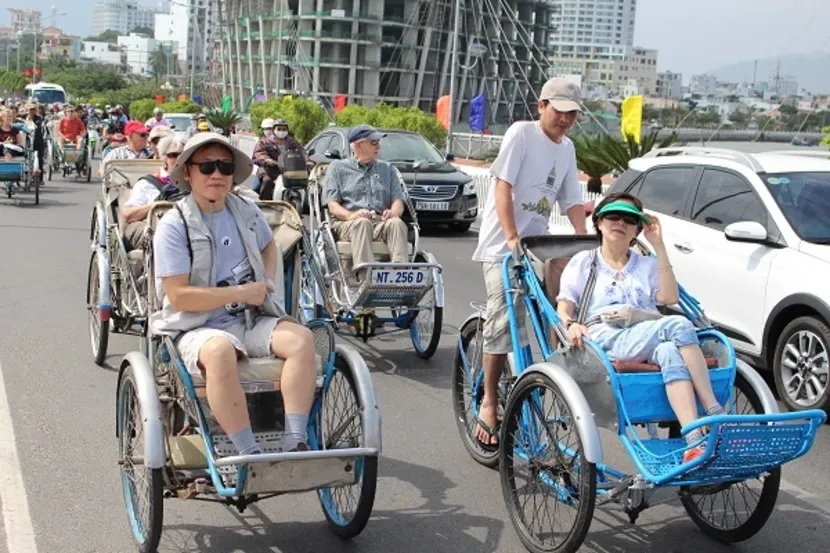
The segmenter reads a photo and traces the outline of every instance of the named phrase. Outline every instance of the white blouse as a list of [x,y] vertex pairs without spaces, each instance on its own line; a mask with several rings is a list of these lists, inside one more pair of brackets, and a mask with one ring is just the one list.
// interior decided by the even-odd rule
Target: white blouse
[[642,309],[657,310],[656,297],[659,286],[659,267],[656,258],[643,256],[631,249],[628,262],[622,270],[618,271],[610,267],[605,261],[598,249],[580,252],[573,256],[561,275],[560,290],[557,301],[564,299],[575,303],[578,311],[589,273],[594,251],[596,252],[597,268],[596,284],[588,308],[586,317],[591,317],[601,313],[616,305],[629,305]]

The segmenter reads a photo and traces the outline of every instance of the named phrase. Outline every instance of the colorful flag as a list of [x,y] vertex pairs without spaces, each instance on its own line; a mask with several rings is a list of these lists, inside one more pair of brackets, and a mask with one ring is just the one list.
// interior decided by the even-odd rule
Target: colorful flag
[[630,135],[639,145],[641,141],[642,118],[643,112],[643,95],[626,97],[622,104],[621,131],[623,139],[627,140]]
[[439,122],[445,129],[449,130],[449,119],[450,97],[449,95],[444,95],[437,100],[436,107],[436,117]]

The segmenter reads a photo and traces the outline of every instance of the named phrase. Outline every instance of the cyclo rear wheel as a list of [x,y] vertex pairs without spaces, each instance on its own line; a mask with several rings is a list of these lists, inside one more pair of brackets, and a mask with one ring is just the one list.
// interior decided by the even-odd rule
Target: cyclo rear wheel
[[99,252],[93,252],[91,256],[88,273],[87,294],[87,304],[90,336],[91,340],[91,347],[95,363],[99,366],[103,364],[107,354],[109,333],[110,320],[102,318],[100,307],[100,286],[98,256]]
[[[596,464],[584,461],[583,444],[575,423],[576,416],[568,400],[554,381],[543,374],[537,373],[528,378],[520,379],[512,391],[507,404],[500,440],[500,472],[503,497],[513,525],[525,547],[533,553],[573,553],[581,547],[591,524],[596,500]],[[519,495],[534,492],[551,494],[550,507],[546,498],[540,500],[549,516],[542,516],[537,530],[535,522],[541,518],[536,513],[524,514],[525,507],[538,507],[540,499],[525,500]],[[517,485],[521,462],[526,462],[527,482],[524,486]],[[572,516],[566,518],[560,514],[561,506]],[[558,540],[554,537],[557,529],[561,529],[562,537]]]

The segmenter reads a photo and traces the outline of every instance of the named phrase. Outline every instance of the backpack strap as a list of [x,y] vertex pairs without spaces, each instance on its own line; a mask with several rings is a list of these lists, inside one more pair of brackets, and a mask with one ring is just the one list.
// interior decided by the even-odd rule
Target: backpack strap
[[144,176],[141,179],[146,180],[152,184],[161,192],[164,190],[165,184],[153,174],[148,174]]
[[589,304],[595,288],[597,276],[597,250],[593,250],[591,265],[587,281],[583,291],[577,316],[576,323],[583,325],[586,317]]
[[178,212],[183,222],[186,237],[187,247],[191,265],[192,267],[193,259],[193,253],[189,229],[188,225],[182,210],[180,206],[175,202],[174,206]]

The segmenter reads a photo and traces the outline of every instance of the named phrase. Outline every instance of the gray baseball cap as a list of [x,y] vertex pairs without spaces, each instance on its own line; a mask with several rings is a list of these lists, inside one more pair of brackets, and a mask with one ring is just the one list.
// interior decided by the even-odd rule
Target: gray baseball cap
[[581,101],[581,91],[579,86],[561,77],[555,77],[548,80],[542,88],[539,100],[548,100],[553,107],[558,111],[563,112],[577,111],[582,112]]

